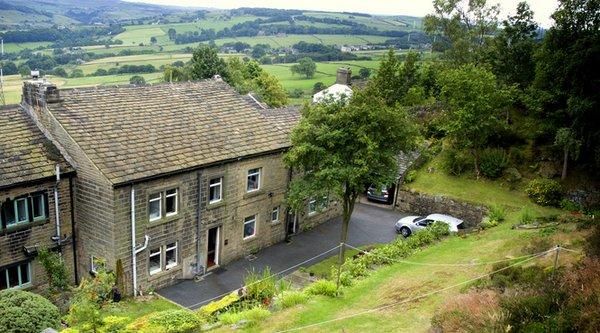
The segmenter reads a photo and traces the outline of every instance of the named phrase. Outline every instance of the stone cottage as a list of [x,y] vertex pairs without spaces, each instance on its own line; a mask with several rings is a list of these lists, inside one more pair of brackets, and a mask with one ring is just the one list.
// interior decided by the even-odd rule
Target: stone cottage
[[72,194],[74,170],[53,145],[19,106],[15,105],[0,108],[0,290],[11,288],[33,289],[42,286],[47,282],[45,272],[36,259],[38,253],[42,248],[60,253],[74,283],[77,278],[77,270],[74,264],[75,251],[73,234],[76,227],[73,218]]
[[297,214],[291,214],[285,205],[284,196],[292,173],[283,164],[282,155],[290,146],[289,133],[299,116],[295,110],[285,109],[277,110],[263,109],[237,93],[219,78],[197,82],[140,86],[102,87],[60,90],[50,83],[41,79],[25,82],[23,89],[22,107],[77,170],[74,193],[77,228],[77,267],[80,272],[93,272],[101,262],[111,269],[122,266],[127,293],[159,288],[200,274],[277,242],[298,231],[324,221],[339,214],[339,205],[333,201],[328,207],[316,207],[314,201],[307,200],[306,210]]

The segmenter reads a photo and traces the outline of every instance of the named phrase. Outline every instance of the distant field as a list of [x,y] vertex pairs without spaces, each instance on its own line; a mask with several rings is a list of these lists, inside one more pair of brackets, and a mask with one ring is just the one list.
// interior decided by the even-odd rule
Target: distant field
[[32,50],[36,49],[40,47],[46,47],[50,45],[52,43],[48,42],[27,42],[23,43],[4,43],[4,52],[9,53],[19,52],[25,49],[29,49]]

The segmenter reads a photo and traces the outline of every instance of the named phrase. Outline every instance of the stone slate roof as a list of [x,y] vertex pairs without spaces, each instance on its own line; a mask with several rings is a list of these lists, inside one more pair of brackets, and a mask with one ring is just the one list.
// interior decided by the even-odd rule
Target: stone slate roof
[[300,112],[301,106],[288,106],[286,107],[277,108],[269,109],[261,109],[260,113],[271,120],[278,129],[282,131],[290,134],[293,128],[300,120],[301,115]]
[[261,113],[259,109],[221,80],[207,80],[195,82],[141,86],[124,86],[60,90],[62,102],[48,105],[50,111],[108,180],[114,184],[121,184],[136,180],[203,166],[214,163],[286,148],[290,146],[288,127],[278,125],[276,120]]
[[54,145],[46,138],[29,117],[20,107],[15,105],[0,108],[0,188],[8,187],[54,176],[56,163],[60,165],[62,173],[72,172],[73,168],[69,165]]

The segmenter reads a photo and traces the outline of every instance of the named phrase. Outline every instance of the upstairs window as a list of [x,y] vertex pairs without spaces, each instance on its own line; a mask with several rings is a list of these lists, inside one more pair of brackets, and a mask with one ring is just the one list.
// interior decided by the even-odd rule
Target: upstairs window
[[247,192],[252,192],[258,190],[260,187],[260,179],[261,169],[259,168],[254,168],[256,169],[251,169],[248,171],[247,180]]
[[179,205],[178,194],[178,188],[172,188],[160,192],[151,194],[148,199],[148,217],[149,221],[154,221],[162,219],[164,217],[168,217],[173,216],[178,214]]
[[13,200],[8,200],[0,204],[0,229],[4,228],[8,228],[32,222],[45,221],[48,217],[49,213],[48,208],[48,201],[47,194],[43,192],[38,192],[19,197]]
[[157,193],[149,196],[149,219],[150,221],[154,221],[160,219],[162,214],[161,213],[161,205],[162,193]]
[[223,177],[218,177],[220,178],[211,179],[209,182],[209,203],[216,203],[221,201],[222,199],[222,183]]
[[178,211],[178,191],[175,187],[175,189],[171,189],[166,191],[165,194],[165,198],[166,216],[169,216],[176,215]]

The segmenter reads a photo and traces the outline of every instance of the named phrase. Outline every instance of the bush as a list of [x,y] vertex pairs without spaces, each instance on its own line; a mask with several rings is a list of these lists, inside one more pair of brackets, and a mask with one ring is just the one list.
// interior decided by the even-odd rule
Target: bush
[[131,322],[131,319],[127,317],[115,316],[108,316],[103,319],[103,325],[100,331],[101,332],[111,333],[124,331],[129,323]]
[[198,312],[201,316],[206,317],[210,316],[216,313],[219,313],[226,310],[229,307],[240,300],[240,298],[236,291],[224,297],[220,300],[214,301],[200,308]]
[[259,306],[244,311],[238,312],[227,312],[219,316],[219,321],[226,325],[230,325],[238,323],[243,320],[249,321],[248,326],[251,326],[261,321],[270,316],[270,311]]
[[300,291],[290,291],[282,294],[282,295],[278,300],[277,304],[283,309],[291,307],[299,304],[303,304],[307,302],[308,298],[308,296],[304,293]]
[[451,175],[458,176],[472,169],[473,165],[473,160],[471,156],[467,153],[458,151],[454,149],[445,149],[441,155],[441,168],[447,173]]
[[5,290],[0,292],[0,332],[40,332],[47,328],[59,329],[60,325],[60,314],[58,308],[48,300],[39,295],[30,292],[19,290]]
[[415,170],[411,170],[407,172],[404,178],[404,182],[407,183],[411,183],[416,179],[417,175],[417,171]]
[[487,149],[482,152],[480,159],[480,169],[482,174],[488,178],[495,179],[501,176],[503,171],[508,164],[508,159],[503,149]]
[[521,181],[522,177],[520,173],[517,169],[513,167],[508,167],[504,172],[504,179],[508,182],[510,189],[514,190],[517,186],[517,184]]
[[557,206],[562,198],[563,190],[561,184],[557,181],[551,179],[539,178],[531,181],[528,183],[526,190],[527,195],[536,203],[540,205],[547,206]]
[[578,212],[583,210],[583,209],[582,205],[571,200],[565,198],[560,201],[560,206],[561,208],[570,212]]
[[490,207],[488,216],[491,220],[495,220],[499,222],[504,221],[506,217],[506,211],[504,207],[500,205],[495,204]]
[[308,286],[305,290],[306,293],[312,295],[323,295],[333,297],[337,296],[337,290],[336,283],[328,280],[318,280]]
[[130,333],[138,332],[143,333],[190,333],[200,331],[203,322],[197,315],[187,310],[166,310],[164,311],[155,312],[139,318],[127,326],[125,332]]
[[253,270],[245,277],[244,281],[247,291],[247,297],[250,299],[261,302],[266,303],[273,298],[277,291],[276,286],[276,281],[274,276],[272,276],[270,268],[266,267],[262,272],[262,274],[258,274]]
[[528,206],[524,206],[520,212],[519,217],[519,222],[523,225],[529,224],[533,222],[535,218],[534,214]]
[[488,229],[496,226],[499,224],[498,220],[493,219],[488,216],[489,217],[485,217],[480,223],[480,227],[484,229]]

